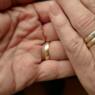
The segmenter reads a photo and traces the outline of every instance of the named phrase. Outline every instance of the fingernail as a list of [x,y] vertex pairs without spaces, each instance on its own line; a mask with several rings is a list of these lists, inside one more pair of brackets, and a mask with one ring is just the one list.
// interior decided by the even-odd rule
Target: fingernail
[[57,16],[59,14],[58,9],[59,9],[57,4],[55,3],[57,2],[52,1],[50,3],[49,1],[50,7],[50,13],[55,16]]

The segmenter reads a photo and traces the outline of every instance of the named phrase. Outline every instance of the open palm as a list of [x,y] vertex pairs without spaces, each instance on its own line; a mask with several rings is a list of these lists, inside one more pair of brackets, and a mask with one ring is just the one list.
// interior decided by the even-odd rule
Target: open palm
[[[60,42],[59,43],[58,38],[50,22],[47,22],[47,24],[42,24],[41,20],[39,20],[39,17],[37,12],[33,5],[29,5],[27,6],[21,7],[17,7],[5,12],[0,14],[0,24],[0,40],[1,38],[0,45],[0,95],[4,95],[16,92],[26,87],[36,81],[48,80],[53,79],[64,77],[71,75],[72,71],[71,65],[65,60],[66,58],[66,56]],[[52,41],[50,44],[50,54],[51,60],[45,61],[43,61],[42,56],[42,47],[46,40],[48,41]],[[43,6],[44,4],[40,5]]]

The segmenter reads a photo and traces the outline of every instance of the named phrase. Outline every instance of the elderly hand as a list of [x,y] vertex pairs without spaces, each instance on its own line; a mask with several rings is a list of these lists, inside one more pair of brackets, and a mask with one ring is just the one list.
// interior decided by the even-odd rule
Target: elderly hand
[[[0,95],[7,95],[18,91],[30,85],[34,82],[48,80],[61,78],[73,75],[74,73],[71,65],[67,60],[67,58],[62,45],[60,41],[59,41],[55,31],[49,19],[49,2],[44,2],[42,3],[37,3],[30,5],[29,5],[22,7],[18,7],[12,8],[12,9],[2,13],[0,13],[0,59]],[[51,59],[46,61],[42,59],[42,50],[43,46],[46,41],[49,41],[50,43],[50,50],[49,48],[50,57]]]
[[[95,95],[95,35],[94,37],[95,33],[95,0],[56,0],[56,2],[63,8],[61,9],[56,3],[52,2],[50,4],[50,17],[54,27],[55,27],[57,33],[63,45],[67,55],[69,59],[70,64],[71,63],[74,70],[81,83],[86,90],[89,94],[90,95]],[[86,40],[87,42],[87,43],[85,42]],[[67,18],[68,16],[68,20]]]

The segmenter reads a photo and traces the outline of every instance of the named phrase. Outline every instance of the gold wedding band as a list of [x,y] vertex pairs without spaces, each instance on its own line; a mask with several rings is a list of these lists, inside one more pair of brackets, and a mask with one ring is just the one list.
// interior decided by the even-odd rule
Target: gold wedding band
[[88,48],[93,47],[91,46],[95,45],[95,31],[94,31],[88,35],[85,39],[86,45],[87,43]]
[[43,52],[43,59],[45,60],[49,60],[50,59],[49,50],[50,47],[48,42],[44,44],[42,52]]
[[87,44],[87,45],[89,48],[93,46],[94,44],[95,46],[95,38],[94,38],[88,43]]

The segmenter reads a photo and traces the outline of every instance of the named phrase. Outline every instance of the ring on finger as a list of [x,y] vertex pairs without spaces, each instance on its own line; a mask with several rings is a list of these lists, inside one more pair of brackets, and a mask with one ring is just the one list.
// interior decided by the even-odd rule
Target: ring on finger
[[50,46],[49,42],[46,42],[44,45],[42,50],[43,54],[43,59],[45,60],[49,60],[50,58],[49,50]]
[[93,47],[91,46],[95,45],[95,31],[94,31],[88,35],[85,39],[85,41],[87,45],[88,48]]

